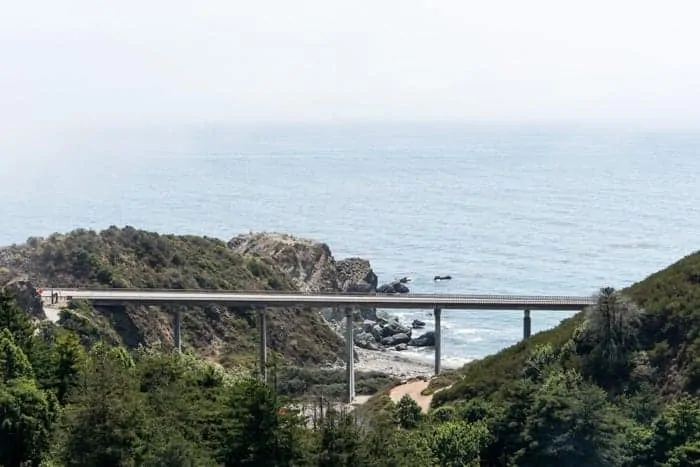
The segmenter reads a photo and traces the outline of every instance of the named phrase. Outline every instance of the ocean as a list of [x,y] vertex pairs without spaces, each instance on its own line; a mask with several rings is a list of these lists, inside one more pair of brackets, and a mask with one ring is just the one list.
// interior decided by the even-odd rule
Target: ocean
[[[443,124],[283,125],[204,125],[163,128],[117,128],[67,133],[0,168],[0,215],[4,221],[0,244],[20,243],[28,238],[81,227],[99,229],[127,225],[167,233],[188,233],[228,238],[247,231],[280,231],[328,242],[336,258],[358,256],[369,259],[382,282],[409,275],[413,292],[508,294],[594,294],[601,286],[625,287],[697,250],[700,227],[700,133],[567,126]],[[522,311],[447,311],[443,313],[445,364],[450,365],[491,354],[518,341],[522,335]],[[553,327],[571,313],[535,311],[532,322],[533,332]],[[418,318],[433,326],[426,310],[400,312],[403,320]],[[434,275],[451,275],[452,281],[433,282]],[[414,357],[432,360],[432,352],[418,352]]]

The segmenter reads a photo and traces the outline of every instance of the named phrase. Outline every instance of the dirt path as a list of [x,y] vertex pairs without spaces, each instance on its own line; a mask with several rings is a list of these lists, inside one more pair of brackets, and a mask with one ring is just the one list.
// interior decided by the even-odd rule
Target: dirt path
[[433,395],[425,396],[420,393],[429,386],[429,381],[418,380],[402,384],[393,388],[390,392],[390,397],[394,403],[398,403],[401,398],[405,395],[408,395],[416,401],[424,413],[428,412]]

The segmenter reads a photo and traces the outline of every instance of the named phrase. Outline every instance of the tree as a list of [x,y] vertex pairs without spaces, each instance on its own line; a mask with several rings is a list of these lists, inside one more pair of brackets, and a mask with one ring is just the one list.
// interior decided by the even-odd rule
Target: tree
[[316,432],[317,442],[315,450],[317,465],[321,467],[348,467],[362,465],[366,448],[363,444],[363,433],[353,416],[345,411],[338,411],[329,406],[322,416]]
[[420,406],[417,403],[410,395],[405,394],[399,401],[394,410],[394,414],[396,421],[401,428],[406,429],[411,429],[417,427],[422,418],[422,414]]
[[281,406],[271,388],[257,379],[247,378],[231,387],[231,394],[225,402],[221,417],[220,449],[220,459],[226,466],[253,466],[257,465],[284,466],[291,465],[301,456],[299,440],[301,420],[295,413]]
[[105,466],[142,465],[149,455],[149,443],[156,432],[143,395],[139,391],[133,369],[128,366],[121,353],[112,351],[104,346],[98,345],[90,352],[85,370],[65,412],[59,458],[68,466],[98,465]]
[[539,345],[534,349],[525,362],[522,372],[523,376],[535,382],[541,382],[546,376],[547,371],[557,362],[557,355],[550,343],[543,345]]
[[634,303],[608,287],[601,289],[596,305],[589,308],[587,312],[585,326],[577,337],[577,352],[581,357],[581,370],[584,376],[592,378],[604,388],[620,390],[620,382],[627,381],[630,370],[630,355],[638,349],[638,343],[637,336],[640,325],[640,310]]
[[6,383],[14,379],[23,378],[33,379],[33,370],[26,355],[19,346],[15,345],[13,336],[8,329],[3,329],[0,333],[0,380]]
[[65,406],[69,394],[78,384],[80,375],[86,364],[86,354],[78,336],[74,333],[57,327],[48,332],[40,335],[37,339],[33,350],[31,363],[34,370],[38,387],[55,392],[60,404]]
[[0,464],[9,467],[18,466],[27,461],[37,465],[45,453],[54,423],[56,419],[57,404],[50,393],[48,394],[38,389],[33,378],[33,370],[26,355],[14,342],[13,336],[6,327],[0,333]]
[[700,402],[689,397],[685,397],[668,405],[653,423],[650,447],[652,460],[660,465],[668,466],[697,465],[689,462],[697,457],[700,444]]
[[486,443],[489,435],[486,424],[482,422],[468,423],[461,421],[452,421],[437,425],[434,430],[432,442],[432,452],[439,460],[441,466],[450,467],[479,467],[481,450]]
[[621,428],[614,416],[616,410],[608,403],[606,394],[603,390],[584,381],[579,373],[569,370],[551,374],[535,393],[532,406],[528,411],[522,436],[525,446],[515,456],[516,465],[527,466],[584,465],[595,466],[620,465],[620,455],[617,435]]
[[13,297],[5,290],[0,290],[0,330],[6,329],[12,336],[13,340],[22,350],[26,354],[30,353],[34,332],[34,326],[28,313],[20,309],[17,305]]
[[0,465],[7,467],[18,467],[27,461],[32,465],[38,465],[48,450],[49,442],[54,424],[57,418],[57,404],[52,395],[39,390],[31,379],[19,378],[0,384]]

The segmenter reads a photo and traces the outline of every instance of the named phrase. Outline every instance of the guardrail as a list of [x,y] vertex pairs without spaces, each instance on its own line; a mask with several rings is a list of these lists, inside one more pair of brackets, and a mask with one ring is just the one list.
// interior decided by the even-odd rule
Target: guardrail
[[346,292],[319,292],[297,291],[259,290],[236,291],[221,289],[172,289],[138,288],[58,288],[44,287],[42,291],[42,296],[50,297],[52,291],[60,294],[67,291],[74,292],[96,293],[105,292],[110,293],[114,292],[123,293],[142,293],[155,294],[159,293],[178,294],[201,294],[241,296],[251,295],[288,296],[313,297],[360,297],[399,298],[404,297],[417,300],[424,299],[458,300],[463,299],[472,301],[481,299],[491,301],[501,300],[506,301],[538,300],[547,301],[592,302],[596,300],[596,295],[584,296],[556,295],[519,295],[497,294],[454,294],[432,293],[410,293]]

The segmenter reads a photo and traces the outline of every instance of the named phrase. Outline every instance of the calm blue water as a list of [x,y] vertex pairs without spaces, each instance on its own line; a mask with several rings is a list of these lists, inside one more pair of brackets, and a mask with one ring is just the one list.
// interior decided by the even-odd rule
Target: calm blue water
[[[0,216],[4,221],[0,244],[24,241],[27,237],[80,227],[103,228],[115,223],[166,232],[205,234],[225,238],[251,230],[283,231],[328,242],[337,258],[353,255],[370,259],[381,281],[409,275],[415,292],[547,294],[592,294],[602,285],[626,286],[698,249],[700,189],[696,181],[700,171],[700,134],[566,128],[447,125],[335,126],[202,127],[171,129],[115,130],[66,135],[55,146],[29,155],[21,172],[0,167]],[[444,312],[446,358],[456,360],[486,355],[517,341],[522,333],[520,312]],[[534,312],[533,331],[552,327],[568,314]],[[451,274],[452,282],[432,283],[435,274]],[[404,319],[419,317],[431,323],[425,312],[405,312]]]

